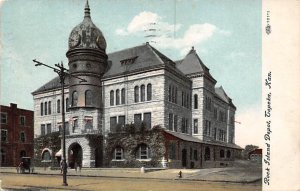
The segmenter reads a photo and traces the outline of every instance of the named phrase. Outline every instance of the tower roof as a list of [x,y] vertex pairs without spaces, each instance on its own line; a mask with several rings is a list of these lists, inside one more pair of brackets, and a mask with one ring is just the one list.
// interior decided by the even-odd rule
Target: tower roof
[[84,48],[101,49],[105,51],[106,47],[106,42],[104,37],[100,29],[92,22],[89,4],[87,0],[86,3],[84,11],[84,18],[82,22],[75,27],[73,29],[70,34],[69,39],[69,50],[80,48]]
[[193,46],[192,48],[183,60],[176,61],[176,67],[182,72],[186,75],[191,75],[199,73],[203,73],[204,74],[210,79],[214,82],[216,82],[216,81],[211,75],[209,72],[209,69],[207,68],[199,57],[194,48]]

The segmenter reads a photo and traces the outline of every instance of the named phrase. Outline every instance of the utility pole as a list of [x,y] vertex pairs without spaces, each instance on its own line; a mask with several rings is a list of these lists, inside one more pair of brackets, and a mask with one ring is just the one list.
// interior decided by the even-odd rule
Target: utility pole
[[73,77],[81,80],[80,83],[83,82],[87,82],[86,80],[76,76],[70,74],[68,70],[63,66],[63,62],[60,63],[62,64],[55,64],[55,67],[53,67],[38,61],[35,59],[34,58],[33,62],[36,62],[35,66],[43,66],[47,67],[51,69],[59,75],[61,86],[61,90],[62,108],[62,141],[63,145],[62,143],[63,158],[62,156],[63,164],[62,162],[63,170],[63,186],[68,186],[67,181],[67,173],[66,154],[65,135],[65,112],[64,93],[64,81],[66,76]]

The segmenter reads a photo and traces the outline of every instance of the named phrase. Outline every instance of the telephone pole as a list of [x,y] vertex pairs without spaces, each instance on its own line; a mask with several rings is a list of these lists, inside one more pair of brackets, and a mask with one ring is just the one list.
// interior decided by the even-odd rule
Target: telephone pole
[[70,77],[73,77],[81,80],[80,83],[83,82],[88,82],[84,79],[73,75],[72,76],[69,72],[63,65],[63,62],[60,63],[62,64],[55,64],[55,67],[45,64],[34,59],[33,62],[36,62],[35,66],[43,66],[47,67],[51,69],[58,74],[59,78],[60,78],[61,88],[62,109],[62,149],[63,155],[62,159],[63,175],[63,186],[68,186],[67,181],[67,173],[66,154],[65,135],[65,112],[64,93],[64,82],[67,75]]

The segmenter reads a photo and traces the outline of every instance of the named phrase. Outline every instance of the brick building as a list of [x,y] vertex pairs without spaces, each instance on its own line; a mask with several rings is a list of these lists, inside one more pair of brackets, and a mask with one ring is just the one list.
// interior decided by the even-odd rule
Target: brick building
[[0,110],[1,112],[1,125],[0,123],[1,131],[1,166],[17,166],[20,162],[20,158],[24,156],[33,157],[34,140],[34,132],[33,115],[34,117],[33,111],[17,108],[17,104],[10,103],[10,106],[1,106]]
[[[88,82],[80,82],[75,78],[67,78],[65,83],[66,123],[66,149],[68,164],[72,167],[77,163],[84,167],[117,166],[125,166],[129,167],[145,165],[152,166],[166,165],[176,168],[182,167],[193,168],[213,167],[227,165],[234,160],[234,155],[242,149],[234,143],[234,118],[236,108],[222,87],[215,87],[216,82],[193,48],[182,60],[174,61],[164,55],[148,43],[138,46],[106,54],[106,42],[102,32],[92,23],[88,2],[85,8],[84,20],[72,30],[69,39],[69,49],[66,54],[69,60],[69,70],[71,74],[85,79]],[[44,164],[54,165],[61,157],[61,151],[57,145],[53,144],[59,138],[57,133],[61,128],[61,95],[59,77],[53,79],[32,93],[34,99],[35,121],[36,151],[35,155],[36,159]]]

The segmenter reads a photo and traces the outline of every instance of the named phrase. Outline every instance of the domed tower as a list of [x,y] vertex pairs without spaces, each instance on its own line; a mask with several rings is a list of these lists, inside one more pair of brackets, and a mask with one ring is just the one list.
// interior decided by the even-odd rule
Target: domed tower
[[86,80],[86,82],[82,82],[78,78],[71,77],[69,83],[70,110],[76,111],[77,109],[92,108],[98,108],[98,109],[102,107],[102,96],[101,79],[107,67],[106,41],[101,31],[95,25],[91,20],[90,11],[88,0],[86,3],[84,17],[83,21],[72,30],[69,37],[69,49],[66,54],[68,58],[69,62],[69,71],[73,76],[77,76]]

